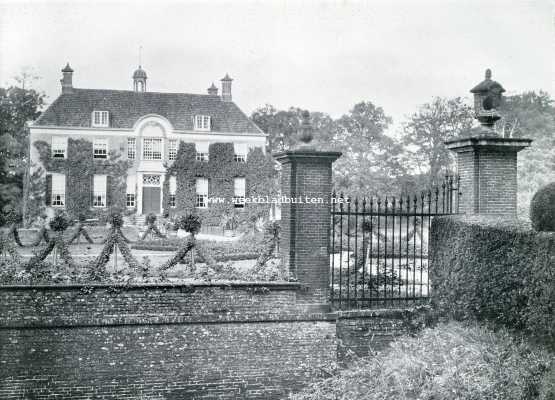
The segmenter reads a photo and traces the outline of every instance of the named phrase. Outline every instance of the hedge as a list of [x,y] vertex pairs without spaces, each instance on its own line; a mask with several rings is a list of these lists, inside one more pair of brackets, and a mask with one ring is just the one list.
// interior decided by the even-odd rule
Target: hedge
[[503,326],[528,336],[550,347],[555,349],[555,280],[555,233],[535,232],[526,224],[515,220],[505,221],[492,217],[469,217],[457,216],[436,218],[432,222],[430,234],[430,275],[432,290],[432,302],[435,307],[455,319],[475,319]]

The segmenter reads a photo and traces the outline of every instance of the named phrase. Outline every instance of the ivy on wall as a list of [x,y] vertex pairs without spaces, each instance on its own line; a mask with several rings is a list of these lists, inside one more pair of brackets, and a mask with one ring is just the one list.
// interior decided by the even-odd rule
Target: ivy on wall
[[[73,219],[77,219],[81,216],[88,218],[97,218],[104,219],[113,211],[125,211],[126,191],[126,178],[129,165],[128,160],[121,160],[121,155],[116,151],[110,151],[108,159],[93,159],[93,142],[83,139],[74,139],[68,138],[67,158],[63,159],[52,158],[50,144],[45,141],[35,141],[34,145],[39,153],[39,159],[48,173],[61,173],[66,175],[66,211]],[[107,208],[92,208],[93,175],[107,175]],[[47,201],[50,196],[47,192]]]
[[[231,200],[234,196],[234,177],[244,177],[246,181],[246,197],[263,196],[273,197],[277,192],[277,182],[273,159],[269,155],[265,155],[261,148],[251,149],[247,156],[247,161],[243,163],[234,161],[234,147],[232,143],[214,143],[209,146],[209,161],[197,161],[195,143],[180,142],[175,162],[167,168],[167,173],[164,186],[164,206],[165,214],[172,216],[184,215],[192,213],[199,215],[205,225],[221,225],[222,220],[226,220],[233,217],[239,222],[257,219],[268,215],[270,207],[269,203],[246,204],[244,208],[235,208]],[[226,202],[209,204],[207,209],[196,208],[196,181],[198,177],[208,178],[208,197],[224,198]],[[176,206],[172,208],[169,204],[169,176],[176,176]]]

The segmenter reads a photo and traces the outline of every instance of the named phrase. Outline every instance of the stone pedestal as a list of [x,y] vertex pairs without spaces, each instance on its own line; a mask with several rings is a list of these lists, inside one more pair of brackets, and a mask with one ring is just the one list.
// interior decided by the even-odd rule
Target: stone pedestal
[[282,261],[289,269],[291,278],[297,280],[306,290],[304,300],[310,303],[324,303],[328,302],[329,272],[329,256],[328,252],[330,225],[330,201],[332,186],[332,163],[342,154],[338,152],[320,152],[306,148],[273,155],[282,164],[281,179],[281,230],[280,249]]
[[461,194],[459,208],[460,213],[473,214],[487,214],[511,216],[516,215],[517,207],[517,152],[530,145],[531,139],[504,138],[493,136],[487,137],[478,136],[469,138],[456,139],[445,142],[447,148],[457,153],[457,167],[460,178],[460,190]]

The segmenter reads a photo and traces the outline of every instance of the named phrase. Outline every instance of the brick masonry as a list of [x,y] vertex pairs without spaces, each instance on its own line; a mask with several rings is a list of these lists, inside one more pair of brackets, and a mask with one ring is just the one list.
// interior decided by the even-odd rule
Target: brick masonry
[[320,367],[339,360],[347,363],[351,354],[368,354],[368,349],[382,349],[399,334],[410,331],[408,324],[401,323],[398,314],[332,313],[321,313],[318,308],[306,304],[299,284],[267,283],[236,284],[103,286],[39,286],[0,287],[0,398],[4,400],[19,399],[177,399],[229,398],[272,399],[283,398],[321,376]]
[[318,152],[305,149],[277,154],[273,156],[282,164],[281,196],[297,201],[282,203],[281,218],[282,236],[280,242],[283,264],[289,266],[290,275],[304,287],[309,288],[304,297],[306,302],[319,303],[327,303],[328,299],[329,271],[329,256],[330,198],[332,187],[332,164],[341,154],[334,152]]
[[492,137],[475,137],[455,140],[446,142],[447,147],[457,153],[457,171],[460,177],[460,190],[461,194],[459,206],[459,212],[469,214],[510,215],[516,215],[517,207],[517,152],[528,146],[532,140]]

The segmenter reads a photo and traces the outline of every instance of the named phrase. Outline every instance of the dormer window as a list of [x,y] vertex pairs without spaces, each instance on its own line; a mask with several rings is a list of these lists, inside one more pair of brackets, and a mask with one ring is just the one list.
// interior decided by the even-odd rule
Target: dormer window
[[109,127],[109,112],[107,111],[93,111],[92,118],[92,126],[95,127]]
[[204,115],[196,115],[194,119],[194,130],[201,131],[210,131],[211,127],[211,120],[210,116]]

